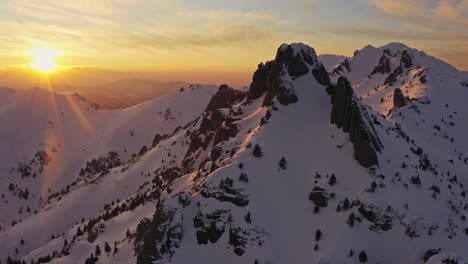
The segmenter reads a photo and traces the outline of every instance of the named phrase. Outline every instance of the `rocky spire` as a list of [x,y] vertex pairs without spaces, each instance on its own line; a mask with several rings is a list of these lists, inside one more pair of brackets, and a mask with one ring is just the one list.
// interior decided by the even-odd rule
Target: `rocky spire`
[[406,106],[407,100],[404,95],[402,90],[400,88],[396,88],[394,91],[394,95],[393,99],[394,107],[397,108],[401,108],[405,106]]
[[283,44],[278,48],[276,56],[274,60],[258,66],[258,70],[254,73],[253,80],[247,95],[247,99],[251,100],[256,99],[266,93],[263,104],[268,105],[276,98],[281,105],[286,105],[299,101],[293,89],[292,81],[297,78],[307,74],[312,74],[316,78],[317,82],[325,86],[330,83],[330,79],[326,70],[322,64],[317,60],[317,56],[313,48],[301,43],[294,43],[292,44]]
[[380,152],[383,146],[375,131],[371,121],[370,121],[366,110],[356,96],[350,82],[344,77],[340,77],[338,80],[336,85],[333,90],[332,101],[331,123],[336,124],[337,128],[342,128],[344,132],[349,133],[351,142],[354,144],[354,157],[362,166],[367,168],[379,164],[378,161],[377,152]]

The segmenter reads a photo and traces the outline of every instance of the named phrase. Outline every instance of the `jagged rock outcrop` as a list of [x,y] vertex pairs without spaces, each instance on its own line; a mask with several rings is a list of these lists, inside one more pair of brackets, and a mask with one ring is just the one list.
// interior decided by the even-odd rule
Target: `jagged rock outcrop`
[[247,99],[250,100],[254,100],[258,98],[264,94],[267,90],[267,79],[273,62],[271,61],[266,63],[261,63],[258,65],[258,69],[255,71],[250,88],[247,94]]
[[313,48],[301,43],[295,43],[290,45],[286,44],[281,45],[278,50],[275,59],[265,64],[260,64],[253,77],[253,80],[247,95],[247,99],[252,100],[258,98],[266,93],[263,103],[263,105],[270,105],[275,97],[281,105],[286,105],[299,101],[293,89],[292,81],[297,78],[309,73],[313,74],[317,81],[321,84],[326,86],[330,83],[330,79],[328,73],[323,65],[317,60],[317,56]]
[[189,137],[190,139],[190,144],[183,161],[183,167],[185,172],[191,171],[193,169],[194,163],[199,154],[200,151],[205,151],[213,138],[214,140],[214,146],[221,142],[226,140],[230,137],[234,137],[238,131],[237,127],[234,123],[237,119],[227,111],[223,111],[223,109],[230,108],[236,103],[241,101],[245,98],[246,94],[242,92],[229,87],[225,84],[220,86],[217,93],[213,96],[205,110],[199,129],[192,132]]
[[225,231],[229,216],[229,210],[217,210],[213,212],[208,214],[203,214],[199,211],[193,220],[193,226],[197,231],[196,233],[197,241],[199,245],[211,243],[216,243]]
[[242,92],[234,89],[225,84],[221,84],[217,92],[212,98],[208,104],[205,110],[205,112],[216,110],[216,109],[229,108],[236,102],[242,100],[245,96],[246,95]]
[[342,62],[332,70],[331,75],[340,75],[345,72],[345,68],[348,72],[352,72],[351,71],[350,63],[348,59],[346,59]]
[[365,109],[354,93],[354,91],[349,82],[345,77],[340,77],[336,85],[333,90],[332,101],[333,106],[331,116],[331,123],[336,124],[337,128],[342,128],[344,132],[349,133],[351,142],[354,144],[354,157],[361,165],[367,168],[379,164],[378,161],[377,152],[380,152],[382,148],[382,144],[376,133]]
[[152,147],[156,147],[159,143],[161,141],[168,138],[168,135],[164,134],[165,135],[156,134],[153,139],[152,143]]
[[391,72],[390,63],[390,59],[384,54],[386,54],[385,50],[384,53],[381,58],[380,57],[377,67],[376,65],[370,75],[373,75],[377,73],[386,74],[387,74]]
[[394,91],[393,101],[394,107],[398,108],[402,108],[402,107],[406,106],[407,100],[404,95],[402,90],[400,88],[396,88]]
[[152,220],[144,218],[137,227],[137,231],[135,235],[134,246],[135,255],[137,256],[137,264],[148,264],[158,262],[162,262],[163,259],[170,259],[173,255],[176,248],[179,248],[181,243],[183,230],[182,221],[182,214],[175,208],[170,208],[165,206],[163,201],[158,201],[156,210]]
[[405,68],[409,68],[412,67],[413,64],[412,59],[408,51],[407,50],[403,50],[401,57],[401,63],[399,63],[405,67]]

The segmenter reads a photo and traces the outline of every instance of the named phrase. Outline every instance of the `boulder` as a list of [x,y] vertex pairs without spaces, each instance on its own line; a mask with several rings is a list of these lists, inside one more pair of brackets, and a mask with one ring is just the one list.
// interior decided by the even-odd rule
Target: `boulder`
[[400,88],[396,88],[394,91],[394,95],[393,99],[394,107],[397,108],[401,108],[407,105],[407,100],[404,95],[402,90]]

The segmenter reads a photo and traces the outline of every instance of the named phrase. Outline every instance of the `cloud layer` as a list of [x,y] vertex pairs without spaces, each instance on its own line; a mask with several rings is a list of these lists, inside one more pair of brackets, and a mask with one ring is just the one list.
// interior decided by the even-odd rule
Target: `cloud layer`
[[264,1],[235,0],[222,2],[210,0],[189,1],[177,0],[93,0],[71,1],[40,0],[36,1],[22,0],[4,0],[0,4],[0,59],[6,64],[21,64],[26,62],[25,50],[42,45],[50,45],[64,50],[63,63],[71,65],[84,65],[121,68],[186,69],[218,69],[223,66],[225,70],[249,71],[259,62],[272,57],[277,46],[283,42],[300,41],[307,42],[322,53],[344,53],[348,56],[355,49],[368,44],[378,45],[393,41],[403,42],[440,57],[462,69],[467,69],[468,39],[468,0],[416,0],[412,1],[400,0],[332,0],[328,1],[308,0],[282,1],[278,0]]

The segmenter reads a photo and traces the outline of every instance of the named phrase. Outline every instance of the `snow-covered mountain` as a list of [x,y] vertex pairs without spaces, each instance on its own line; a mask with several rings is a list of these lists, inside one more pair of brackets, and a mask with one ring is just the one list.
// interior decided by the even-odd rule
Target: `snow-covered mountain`
[[216,87],[193,85],[181,92],[172,94],[123,110],[98,110],[78,96],[57,95],[41,89],[18,92],[0,89],[0,124],[7,124],[0,127],[0,161],[1,203],[0,258],[9,263],[193,263],[461,263],[468,258],[466,247],[468,235],[466,187],[468,183],[468,146],[466,118],[468,110],[463,101],[468,97],[468,79],[466,74],[441,61],[401,44],[393,43],[380,48],[366,47],[332,67],[333,63],[322,64],[312,47],[299,43],[280,45],[274,60],[259,65],[253,76],[250,88],[246,92],[223,85]]

